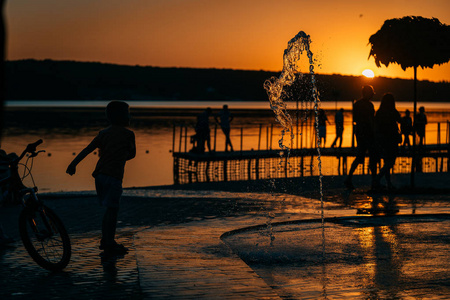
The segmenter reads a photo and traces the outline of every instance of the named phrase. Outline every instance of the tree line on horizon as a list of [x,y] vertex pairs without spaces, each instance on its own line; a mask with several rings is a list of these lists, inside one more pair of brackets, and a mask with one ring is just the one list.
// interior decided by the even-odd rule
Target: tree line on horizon
[[[273,76],[278,76],[279,72],[222,69],[170,68],[143,66],[132,66],[90,62],[42,60],[27,59],[29,60],[6,61],[6,100],[13,100],[168,100],[257,101],[267,101],[267,95],[263,87],[264,81]],[[397,101],[413,101],[413,80],[396,78],[376,77],[372,79],[359,76],[315,74],[321,101],[350,101],[360,98],[362,86],[368,84],[373,85],[376,92],[375,100],[379,100],[384,93],[389,92],[393,93]],[[422,102],[450,102],[450,82],[418,81],[418,100]],[[309,75],[306,74],[288,90],[285,96],[289,100],[307,100],[309,88]]]

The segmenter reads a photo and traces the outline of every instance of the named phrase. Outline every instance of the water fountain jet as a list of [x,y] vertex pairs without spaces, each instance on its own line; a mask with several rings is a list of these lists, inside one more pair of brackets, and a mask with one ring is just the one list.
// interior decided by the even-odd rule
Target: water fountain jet
[[[322,226],[324,226],[323,185],[323,175],[321,169],[321,162],[320,143],[318,121],[318,111],[320,103],[318,89],[317,91],[314,69],[314,63],[313,54],[310,48],[311,41],[310,36],[301,30],[296,36],[289,41],[287,47],[284,51],[283,58],[283,68],[279,77],[272,77],[264,82],[264,87],[268,95],[271,109],[274,111],[276,120],[282,125],[281,138],[278,143],[281,149],[286,151],[289,158],[290,147],[284,144],[284,137],[285,133],[290,132],[291,138],[291,144],[294,137],[292,126],[292,118],[288,112],[286,103],[282,100],[287,96],[284,88],[293,84],[298,76],[303,76],[297,65],[302,53],[306,52],[309,62],[309,74],[311,79],[312,99],[314,103],[315,119],[315,125],[317,145],[319,176],[319,183],[321,207],[321,212]],[[323,229],[322,240],[323,238],[323,249],[325,246],[325,233]]]

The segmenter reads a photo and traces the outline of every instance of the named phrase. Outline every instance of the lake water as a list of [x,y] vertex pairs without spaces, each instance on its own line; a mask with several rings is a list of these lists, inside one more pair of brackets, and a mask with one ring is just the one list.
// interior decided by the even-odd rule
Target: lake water
[[[138,108],[152,108],[197,109],[201,109],[208,106],[214,109],[220,109],[223,104],[228,104],[231,109],[246,109],[250,110],[257,109],[270,109],[269,101],[231,101],[227,102],[219,101],[127,101],[131,107]],[[44,100],[36,101],[17,100],[15,101],[6,101],[6,107],[47,107],[51,108],[58,107],[105,107],[109,101],[42,101]],[[450,103],[434,102],[418,102],[416,107],[425,106],[427,111],[450,111]],[[352,101],[331,101],[329,102],[321,102],[321,108],[328,110],[343,108],[350,111],[352,107]],[[406,109],[413,110],[413,102],[397,102],[396,104],[398,111],[403,111]],[[297,104],[294,100],[287,103],[289,109],[296,109]],[[379,101],[374,101],[375,108],[379,108]],[[302,107],[301,102],[298,107]]]
[[[41,138],[45,141],[40,148],[47,151],[34,160],[33,173],[36,183],[43,192],[94,190],[94,182],[91,175],[98,157],[94,154],[89,155],[78,167],[77,174],[71,177],[65,173],[66,167],[77,154],[95,137],[99,130],[106,126],[102,109],[108,102],[100,101],[80,102],[82,101],[58,102],[15,101],[7,103],[6,124],[2,146],[7,152],[21,152],[27,144]],[[196,114],[191,112],[185,113],[191,109],[202,109],[209,105],[216,114],[225,102],[204,102],[200,101],[174,102],[152,101],[137,102],[129,101],[134,117],[130,128],[136,133],[137,157],[127,163],[123,187],[137,187],[167,185],[173,184],[173,164],[172,155],[174,126],[182,125],[188,127],[187,136],[194,134],[193,128],[196,120]],[[231,110],[240,110],[233,121],[231,135],[233,145],[236,151],[241,148],[241,129],[243,134],[242,150],[258,149],[258,143],[261,149],[271,148],[276,150],[281,130],[270,113],[268,102],[227,102]],[[425,105],[428,114],[427,143],[431,144],[437,142],[437,122],[441,122],[441,143],[446,141],[445,131],[450,114],[449,104],[441,105],[434,103]],[[320,106],[327,110],[343,107],[348,110],[345,114],[344,147],[351,146],[351,103],[324,102]],[[214,121],[211,117],[212,143],[218,152],[224,150],[224,136],[219,128],[216,133],[217,140],[214,144]],[[331,123],[327,128],[327,146],[331,145],[335,136],[334,121],[334,112],[328,111],[328,117]],[[307,122],[301,142],[305,145],[314,141],[311,124]],[[405,108],[412,110],[412,103],[399,103],[398,108],[402,113]],[[176,151],[180,150],[179,139],[179,127],[176,127]],[[191,145],[183,140],[181,150],[190,149]],[[157,113],[159,108],[166,108],[164,114]],[[273,125],[272,139],[267,135]],[[91,116],[90,109],[97,110]],[[264,109],[266,113],[257,112]],[[262,127],[260,139],[260,124]]]

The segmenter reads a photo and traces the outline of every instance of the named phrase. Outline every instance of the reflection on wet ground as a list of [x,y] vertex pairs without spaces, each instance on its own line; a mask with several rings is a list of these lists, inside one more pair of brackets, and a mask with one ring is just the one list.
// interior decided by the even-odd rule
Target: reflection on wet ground
[[233,234],[224,238],[225,242],[283,298],[288,299],[422,299],[427,298],[444,299],[450,295],[448,258],[450,254],[450,219],[448,215],[424,215],[411,217],[399,216],[338,220],[326,222],[323,233],[320,222],[272,226],[271,237],[267,237],[267,230],[262,228]]
[[[14,249],[5,249],[0,252],[1,281],[0,298],[5,299],[141,299],[137,267],[133,248],[125,257],[114,257],[102,258],[98,249],[98,232],[90,232],[79,235],[72,235],[72,258],[68,267],[62,273],[51,273],[41,268],[33,262],[19,241]],[[136,229],[121,230],[119,238],[121,242],[130,243]]]

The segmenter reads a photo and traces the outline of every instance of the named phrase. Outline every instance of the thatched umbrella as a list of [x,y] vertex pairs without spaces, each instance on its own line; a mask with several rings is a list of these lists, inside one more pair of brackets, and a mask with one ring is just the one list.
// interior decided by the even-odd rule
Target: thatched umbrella
[[[444,64],[450,60],[450,26],[443,24],[436,18],[425,18],[418,16],[408,16],[406,17],[386,20],[380,30],[369,38],[369,43],[371,47],[369,59],[372,55],[378,68],[383,64],[388,67],[390,63],[396,63],[400,65],[403,70],[413,66],[414,72],[414,118],[417,110],[417,67],[430,68],[437,64]],[[414,186],[415,146],[415,135],[413,141],[413,163],[411,175],[411,185]]]

